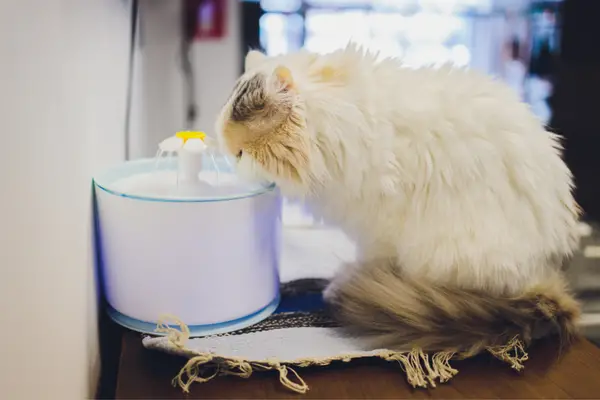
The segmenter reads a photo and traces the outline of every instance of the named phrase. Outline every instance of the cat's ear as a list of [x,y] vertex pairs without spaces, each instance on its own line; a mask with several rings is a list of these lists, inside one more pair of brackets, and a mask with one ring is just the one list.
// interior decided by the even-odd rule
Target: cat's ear
[[259,51],[253,50],[252,50],[247,53],[247,54],[245,58],[245,71],[247,71],[256,67],[266,60],[267,56]]
[[281,66],[276,67],[273,74],[278,84],[285,90],[289,90],[294,89],[295,85],[294,86],[294,81],[291,70],[285,66],[279,65]]

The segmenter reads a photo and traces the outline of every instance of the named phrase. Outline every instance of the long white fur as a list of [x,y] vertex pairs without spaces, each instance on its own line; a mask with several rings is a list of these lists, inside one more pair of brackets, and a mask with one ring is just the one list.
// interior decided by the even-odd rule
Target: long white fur
[[[306,113],[307,133],[311,138],[310,168],[313,181],[303,189],[273,176],[268,176],[245,154],[238,167],[277,182],[285,194],[302,195],[315,213],[330,223],[340,226],[356,242],[361,259],[392,258],[408,274],[441,283],[516,295],[536,283],[553,267],[552,261],[570,254],[576,244],[576,218],[571,173],[561,159],[559,138],[546,130],[524,103],[505,85],[477,72],[449,67],[413,69],[403,68],[398,60],[376,60],[376,56],[351,45],[344,49],[321,57],[303,51],[270,59],[252,51],[247,58],[247,75],[260,71],[271,73],[278,64],[291,69],[297,91]],[[324,67],[336,72],[343,84],[324,82],[313,77]]]

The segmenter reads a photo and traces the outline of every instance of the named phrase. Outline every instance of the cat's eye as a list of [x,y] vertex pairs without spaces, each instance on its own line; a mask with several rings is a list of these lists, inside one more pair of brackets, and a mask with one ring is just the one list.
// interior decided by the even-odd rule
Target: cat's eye
[[236,157],[237,160],[240,160],[242,156],[242,152],[243,153],[241,149],[237,154]]

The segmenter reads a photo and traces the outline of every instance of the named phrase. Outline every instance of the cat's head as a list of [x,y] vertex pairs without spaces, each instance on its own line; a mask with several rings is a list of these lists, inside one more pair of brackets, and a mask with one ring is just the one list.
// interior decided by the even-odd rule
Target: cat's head
[[281,186],[306,191],[310,183],[310,139],[307,131],[304,106],[298,86],[290,66],[282,64],[281,60],[269,58],[257,51],[250,51],[246,57],[245,64],[246,71],[236,84],[229,99],[222,109],[216,124],[216,130],[223,146],[227,151],[236,157],[239,171],[243,174],[277,182]]

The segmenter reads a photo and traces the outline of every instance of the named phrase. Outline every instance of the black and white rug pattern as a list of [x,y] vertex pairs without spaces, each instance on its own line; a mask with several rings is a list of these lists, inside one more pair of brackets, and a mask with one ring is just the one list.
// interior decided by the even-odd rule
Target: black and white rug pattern
[[[299,374],[299,368],[310,366],[326,366],[335,361],[349,362],[358,358],[375,357],[399,364],[399,380],[404,373],[409,384],[414,387],[428,388],[447,381],[459,372],[449,363],[456,354],[449,352],[441,352],[433,354],[424,354],[419,348],[408,352],[397,352],[387,349],[373,349],[346,335],[341,335],[338,324],[329,314],[322,297],[322,291],[327,282],[321,279],[300,279],[281,285],[281,302],[275,313],[261,322],[250,327],[229,333],[200,338],[190,338],[186,326],[176,321],[171,325],[161,324],[158,331],[167,335],[162,337],[144,337],[143,344],[146,348],[183,356],[189,359],[172,382],[188,392],[193,382],[202,383],[222,375],[234,375],[246,378],[259,371],[278,371],[280,383],[289,389],[304,394],[309,388]],[[511,364],[514,369],[523,369],[522,362],[528,357],[517,342],[503,349],[488,349],[493,355]]]

